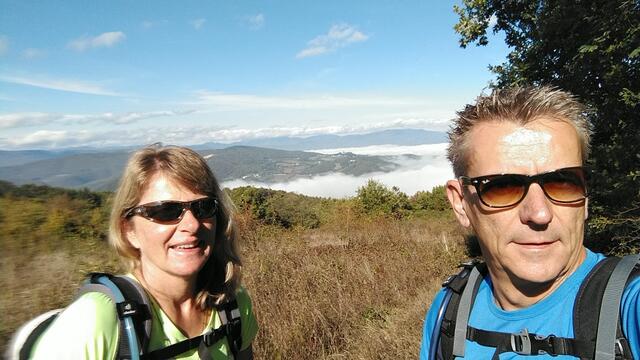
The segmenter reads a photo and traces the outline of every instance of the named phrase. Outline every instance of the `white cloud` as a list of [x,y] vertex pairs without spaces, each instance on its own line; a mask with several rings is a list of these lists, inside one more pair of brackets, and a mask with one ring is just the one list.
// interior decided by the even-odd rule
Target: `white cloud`
[[46,56],[46,52],[42,50],[34,48],[27,48],[29,49],[25,49],[22,53],[22,57],[26,59],[31,59],[29,60],[35,59],[42,58]]
[[[384,173],[372,173],[359,176],[352,176],[334,173],[310,178],[298,179],[288,182],[271,184],[236,180],[224,182],[223,186],[232,188],[249,185],[293,192],[313,196],[340,198],[355,196],[358,188],[365,185],[370,178],[391,187],[396,186],[402,191],[409,195],[413,195],[418,191],[427,191],[438,185],[444,185],[448,179],[453,178],[453,173],[446,157],[446,144],[433,144],[428,145],[397,147],[402,149],[403,153],[418,155],[419,159],[407,159],[400,157],[396,160],[401,166],[392,172]],[[398,155],[396,147],[381,146],[383,147],[368,147],[367,150],[361,149],[358,153],[365,155]]]
[[[81,138],[73,138],[70,143],[66,144],[61,140],[55,144],[60,147],[79,145],[91,146],[122,145],[136,145],[162,142],[170,144],[191,145],[213,142],[230,143],[245,140],[283,136],[300,137],[327,134],[343,135],[348,134],[365,133],[380,130],[403,127],[401,122],[397,121],[355,126],[297,127],[275,127],[252,129],[221,128],[220,126],[206,126],[181,125],[189,122],[173,121],[177,125],[167,126],[147,126],[142,129],[131,130],[124,125],[117,130],[106,131],[97,127],[91,133],[93,137],[85,143],[81,143]],[[124,124],[129,125],[137,121],[156,117],[179,116],[190,111],[155,111],[157,112],[115,114],[109,113],[85,115],[77,114],[66,114],[24,113],[0,115],[0,128],[26,128],[30,126],[51,125],[57,130],[62,126],[68,126],[82,124]],[[32,136],[28,135],[14,135],[11,140],[0,141],[0,147],[10,148],[30,143]],[[343,151],[365,154],[373,153],[371,149],[362,148],[360,149],[346,149],[314,150],[318,152],[328,153]],[[408,153],[417,150],[407,150],[402,147],[393,146],[396,155]],[[407,123],[406,128],[417,128],[417,122],[412,121]],[[429,121],[423,121],[424,128],[434,128]],[[393,152],[386,149],[384,154]]]
[[255,30],[259,29],[263,27],[265,23],[265,17],[262,13],[246,17],[246,20],[250,28],[254,29]]
[[331,27],[327,34],[321,35],[309,41],[306,48],[297,53],[295,58],[303,58],[321,55],[347,46],[353,43],[365,41],[367,40],[369,36],[361,32],[354,27],[348,24],[338,24]]
[[87,131],[75,131],[75,132],[56,130],[39,130],[23,137],[13,137],[9,139],[0,140],[0,145],[10,145],[11,147],[22,148],[53,148],[73,146],[83,144],[97,136]]
[[17,76],[0,75],[0,81],[3,82],[31,86],[48,89],[93,95],[114,96],[123,96],[121,94],[105,89],[102,86],[82,81],[63,79],[53,79],[41,77],[39,78],[29,78]]
[[[434,121],[410,119],[406,121],[401,119],[391,121],[368,124],[318,127],[274,127],[251,129],[218,129],[207,131],[206,134],[210,140],[206,141],[230,142],[253,139],[288,136],[291,137],[307,137],[316,135],[333,134],[337,135],[358,134],[390,129],[405,128],[423,128],[427,129],[437,127],[441,127],[439,123]],[[344,151],[350,151],[342,149],[335,152]]]
[[32,126],[55,123],[59,125],[64,125],[85,124],[90,123],[128,125],[147,119],[161,117],[167,117],[178,116],[188,114],[194,112],[191,110],[185,110],[183,111],[156,111],[148,112],[108,113],[94,114],[66,114],[44,113],[37,112],[19,113],[0,114],[0,129],[5,128],[22,128]]
[[84,51],[88,49],[104,47],[111,47],[124,40],[126,36],[123,32],[119,31],[114,32],[107,32],[99,35],[95,37],[84,36],[80,38],[73,40],[69,42],[68,47],[74,50],[79,52]]
[[189,23],[197,30],[201,29],[203,27],[207,20],[203,18],[198,18],[200,19],[195,19],[190,21]]
[[244,94],[231,94],[216,92],[203,91],[196,92],[197,99],[196,104],[205,105],[211,105],[225,110],[234,109],[317,109],[321,108],[332,109],[343,107],[378,106],[382,107],[387,106],[403,106],[424,104],[424,100],[408,98],[373,96],[343,96],[315,95],[302,97],[282,96],[267,96]]
[[53,120],[56,116],[52,114],[36,112],[31,112],[29,113],[22,113],[0,114],[0,129],[22,127],[39,125],[44,124]]

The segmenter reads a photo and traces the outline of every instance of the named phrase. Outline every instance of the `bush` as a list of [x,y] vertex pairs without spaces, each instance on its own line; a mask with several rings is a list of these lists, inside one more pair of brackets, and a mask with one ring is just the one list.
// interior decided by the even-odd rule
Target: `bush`
[[362,212],[369,215],[376,215],[391,216],[395,218],[401,218],[407,216],[411,209],[411,206],[407,195],[399,190],[399,188],[394,186],[390,189],[381,183],[374,180],[369,180],[366,185],[359,188],[355,199],[357,205]]
[[263,188],[245,187],[229,190],[229,194],[236,205],[240,210],[248,212],[256,219],[266,224],[280,226],[286,228],[297,226],[305,228],[317,228],[321,222],[321,214],[324,200],[319,198],[315,198],[297,194]]
[[446,194],[446,190],[445,186],[436,186],[430,191],[418,191],[415,195],[411,197],[411,202],[414,210],[421,210],[434,212],[439,212],[448,211],[450,207]]

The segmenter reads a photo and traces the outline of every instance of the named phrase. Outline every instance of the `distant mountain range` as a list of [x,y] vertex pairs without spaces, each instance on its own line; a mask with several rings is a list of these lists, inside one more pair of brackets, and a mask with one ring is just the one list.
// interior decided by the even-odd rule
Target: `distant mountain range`
[[[299,151],[291,151],[243,146],[234,146],[225,149],[205,150],[198,151],[206,159],[220,181],[239,179],[267,183],[283,182],[297,178],[333,173],[340,173],[357,176],[367,173],[392,171],[398,166],[388,158],[379,156],[366,156],[344,153],[329,155]],[[84,153],[50,158],[19,165],[0,167],[0,179],[9,181],[15,184],[33,183],[66,188],[84,188],[108,191],[115,189],[130,152],[107,152],[103,153]]]
[[[233,143],[232,145],[252,146],[285,150],[314,150],[381,145],[415,145],[441,143],[448,142],[447,134],[443,132],[430,131],[418,129],[394,129],[365,134],[343,135],[317,135],[303,138],[299,137],[277,137],[248,140]],[[230,145],[212,142],[193,146],[194,149],[214,149],[227,147]]]
[[[414,145],[446,142],[445,133],[404,129],[383,131],[369,134],[340,136],[336,135],[321,135],[304,138],[282,137],[266,139],[259,139],[231,144],[210,143],[190,146],[205,157],[220,181],[240,179],[268,183],[282,182],[302,177],[309,177],[332,173],[340,173],[357,176],[368,173],[392,171],[398,167],[391,157],[355,155],[351,153],[343,153],[330,155],[301,151],[300,150],[356,147],[389,144],[394,145]],[[0,151],[0,179],[17,184],[33,183],[66,188],[84,188],[109,191],[115,189],[124,166],[134,148],[106,149],[84,149],[42,150]]]

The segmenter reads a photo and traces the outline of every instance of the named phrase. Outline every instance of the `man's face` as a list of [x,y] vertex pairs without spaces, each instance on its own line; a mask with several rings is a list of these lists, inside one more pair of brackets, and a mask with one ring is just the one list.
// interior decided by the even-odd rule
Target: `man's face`
[[[583,246],[584,222],[587,215],[587,200],[569,204],[556,203],[546,197],[540,185],[536,183],[531,184],[527,194],[520,203],[512,207],[497,209],[488,207],[481,203],[473,186],[462,186],[458,180],[450,180],[447,185],[447,192],[457,217],[461,224],[472,229],[479,239],[482,252],[494,280],[525,284],[544,284],[559,282],[574,271],[583,261],[585,254]],[[569,123],[542,118],[523,127],[514,123],[493,121],[476,125],[469,134],[469,164],[467,176],[474,177],[493,174],[510,173],[532,175],[567,167],[582,166],[580,145],[577,133]]]

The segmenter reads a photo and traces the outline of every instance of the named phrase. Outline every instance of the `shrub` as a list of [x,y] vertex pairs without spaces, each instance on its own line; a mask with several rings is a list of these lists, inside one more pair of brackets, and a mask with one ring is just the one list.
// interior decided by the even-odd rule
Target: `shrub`
[[374,180],[369,180],[366,185],[361,187],[357,190],[356,203],[362,212],[369,215],[380,215],[391,216],[397,218],[401,218],[407,215],[411,209],[411,206],[407,195],[399,190],[399,188],[394,186],[390,189],[381,183]]

